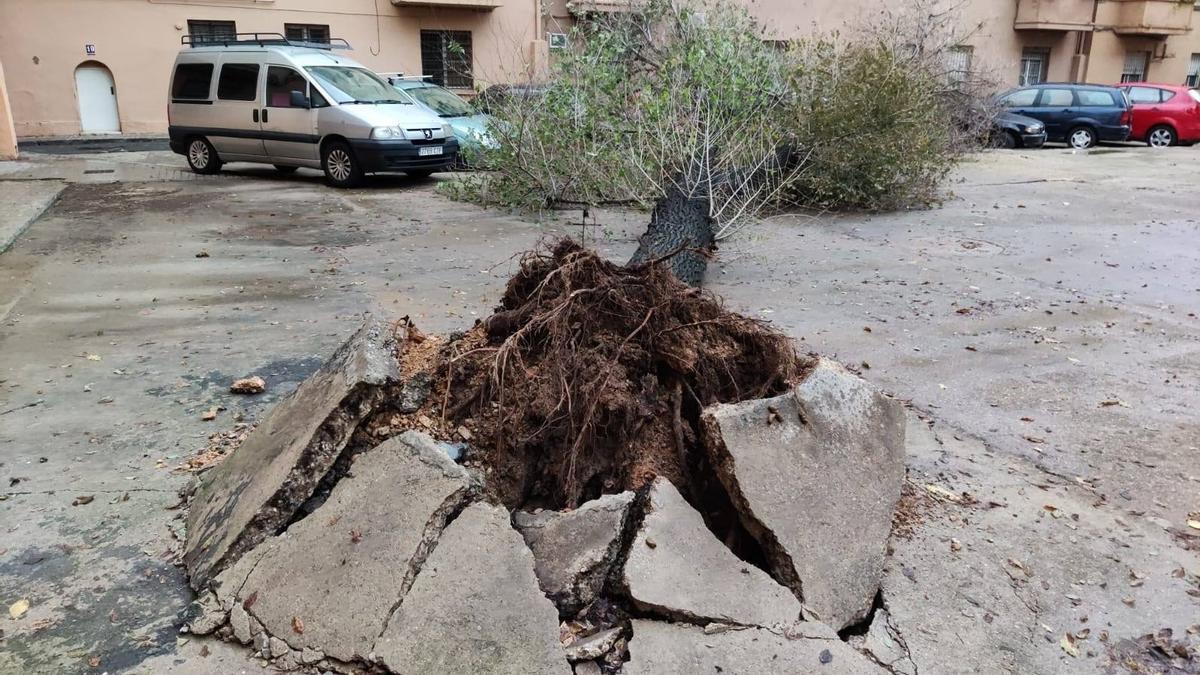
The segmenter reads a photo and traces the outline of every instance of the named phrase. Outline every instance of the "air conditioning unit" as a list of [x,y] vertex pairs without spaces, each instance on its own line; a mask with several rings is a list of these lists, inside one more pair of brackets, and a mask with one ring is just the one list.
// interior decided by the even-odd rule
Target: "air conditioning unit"
[[548,41],[550,49],[563,49],[567,48],[568,42],[568,36],[564,33],[547,33]]

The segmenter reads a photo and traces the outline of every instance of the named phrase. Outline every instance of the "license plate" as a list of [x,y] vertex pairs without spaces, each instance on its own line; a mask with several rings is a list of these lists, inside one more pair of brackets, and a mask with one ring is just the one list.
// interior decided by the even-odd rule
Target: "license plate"
[[419,156],[439,156],[443,154],[443,147],[439,146],[424,146],[419,148]]

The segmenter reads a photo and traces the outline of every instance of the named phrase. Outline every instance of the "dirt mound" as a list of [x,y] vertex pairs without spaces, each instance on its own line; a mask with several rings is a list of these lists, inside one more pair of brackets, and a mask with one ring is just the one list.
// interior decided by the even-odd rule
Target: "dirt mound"
[[796,353],[789,338],[761,322],[727,311],[713,295],[679,282],[659,260],[630,267],[616,266],[566,239],[526,254],[494,314],[469,331],[446,339],[424,337],[411,325],[401,368],[407,374],[428,373],[429,394],[417,412],[386,411],[372,426],[423,428],[469,442],[473,450],[467,462],[484,470],[492,498],[511,508],[570,508],[603,494],[638,488],[664,475],[699,504],[711,478],[697,435],[698,414],[704,406],[780,394],[803,375],[812,362]]

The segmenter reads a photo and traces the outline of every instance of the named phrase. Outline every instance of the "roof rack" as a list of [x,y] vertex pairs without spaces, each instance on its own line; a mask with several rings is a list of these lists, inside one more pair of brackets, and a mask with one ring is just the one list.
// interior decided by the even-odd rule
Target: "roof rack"
[[181,38],[181,44],[194,48],[199,47],[222,46],[286,46],[330,50],[337,49],[352,50],[351,45],[344,38],[331,38],[327,41],[318,42],[289,39],[279,33],[236,33],[224,36],[200,35],[185,34]]

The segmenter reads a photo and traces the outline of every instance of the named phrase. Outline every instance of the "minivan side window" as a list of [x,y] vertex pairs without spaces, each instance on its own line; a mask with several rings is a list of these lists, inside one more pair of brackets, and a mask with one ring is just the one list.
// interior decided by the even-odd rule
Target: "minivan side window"
[[259,64],[224,63],[221,69],[218,85],[218,98],[222,100],[253,101],[257,99],[257,88]]
[[213,68],[213,63],[184,63],[178,65],[172,83],[171,97],[175,99],[190,100],[205,100],[209,98]]
[[278,66],[268,66],[266,93],[266,106],[271,107],[286,108],[291,106],[291,92],[298,91],[307,96],[308,88],[308,81],[296,71],[290,68]]
[[1074,96],[1072,91],[1068,89],[1043,89],[1039,107],[1068,107],[1073,105],[1074,100]]
[[1038,94],[1038,89],[1025,89],[1013,92],[1009,94],[1002,99],[1002,103],[1007,107],[1023,107],[1032,106]]
[[1081,106],[1104,107],[1110,107],[1118,105],[1111,92],[1106,91],[1090,90],[1082,89],[1077,91]]

